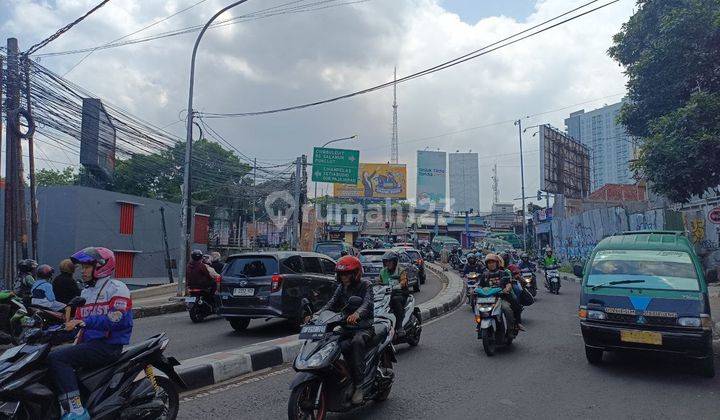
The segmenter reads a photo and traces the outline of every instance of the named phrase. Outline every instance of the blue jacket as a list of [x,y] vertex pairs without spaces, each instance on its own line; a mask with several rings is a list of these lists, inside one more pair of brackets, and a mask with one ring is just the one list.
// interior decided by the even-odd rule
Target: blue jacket
[[81,297],[86,298],[86,303],[76,311],[76,318],[84,321],[85,327],[82,333],[81,342],[101,340],[109,344],[120,344],[125,345],[129,344],[133,326],[132,309],[132,302],[129,289],[123,282],[109,278],[99,279],[94,286],[82,290]]
[[47,281],[47,280],[39,278],[33,284],[31,288],[31,304],[44,307],[54,311],[62,311],[66,305],[63,303],[56,300],[53,289],[52,284]]

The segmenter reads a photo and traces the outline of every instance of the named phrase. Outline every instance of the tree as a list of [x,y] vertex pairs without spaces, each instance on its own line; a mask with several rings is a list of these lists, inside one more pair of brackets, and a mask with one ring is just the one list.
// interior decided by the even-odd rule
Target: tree
[[633,165],[648,181],[655,191],[677,201],[682,201],[720,185],[720,119],[717,112],[720,108],[720,3],[716,0],[668,0],[664,1],[638,0],[638,10],[613,38],[614,44],[609,51],[610,56],[624,66],[628,81],[628,102],[623,106],[619,119],[630,134],[638,139],[640,150],[639,157]]
[[78,181],[78,175],[72,167],[67,167],[62,170],[50,169],[42,169],[36,172],[35,176],[36,180],[36,185],[41,187],[48,186],[76,185]]

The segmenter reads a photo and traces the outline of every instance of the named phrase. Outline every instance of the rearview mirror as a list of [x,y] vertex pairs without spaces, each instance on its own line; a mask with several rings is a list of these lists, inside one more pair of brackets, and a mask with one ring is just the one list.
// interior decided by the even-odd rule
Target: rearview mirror
[[581,265],[577,265],[577,264],[573,266],[573,272],[576,277],[578,277],[582,278],[584,273],[583,272],[583,266]]

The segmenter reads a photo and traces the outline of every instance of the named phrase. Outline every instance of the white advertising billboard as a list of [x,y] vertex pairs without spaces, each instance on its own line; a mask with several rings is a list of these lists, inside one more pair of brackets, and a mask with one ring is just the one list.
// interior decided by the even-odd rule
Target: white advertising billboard
[[444,210],[444,205],[446,201],[446,190],[447,164],[445,152],[431,151],[417,151],[417,172],[416,205],[417,209],[422,210]]
[[477,153],[451,153],[449,156],[449,188],[450,210],[453,212],[463,212],[471,210],[475,211],[479,210],[479,162]]

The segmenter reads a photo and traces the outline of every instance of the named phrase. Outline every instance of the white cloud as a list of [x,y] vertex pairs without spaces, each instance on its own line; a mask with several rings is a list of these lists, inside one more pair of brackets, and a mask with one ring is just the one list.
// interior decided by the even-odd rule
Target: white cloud
[[[470,26],[438,5],[436,0],[373,0],[355,5],[253,21],[210,31],[202,42],[198,56],[195,104],[199,110],[215,112],[255,111],[322,99],[390,80],[396,64],[401,76],[471,51],[579,5],[581,0],[538,0],[534,13],[521,22],[508,17],[487,17]],[[605,54],[613,36],[632,13],[633,0],[624,1],[532,38],[439,73],[399,85],[400,160],[408,163],[411,196],[415,189],[415,151],[427,146],[450,151],[471,149],[481,153],[481,207],[490,207],[490,165],[498,160],[502,201],[508,201],[520,194],[517,128],[509,123],[416,143],[410,140],[516,118],[558,108],[624,91],[624,77],[619,67]],[[320,107],[264,117],[209,121],[214,127],[248,155],[263,158],[292,158],[331,138],[359,133],[362,161],[388,161],[392,114],[392,90],[386,90]],[[186,107],[189,58],[195,33],[136,45],[95,52],[68,76],[71,80],[161,126],[177,120],[178,112]],[[45,52],[92,46],[112,40],[189,5],[196,0],[124,2],[108,6],[42,50]],[[96,0],[59,0],[53,4],[38,0],[13,0],[0,25],[2,33],[18,37],[24,49],[96,4]],[[201,23],[227,1],[212,0],[136,36],[156,33]],[[526,133],[526,189],[532,193],[538,185],[537,143]],[[83,55],[43,59],[42,63],[62,74]],[[548,122],[560,127],[571,109],[523,121],[528,126]],[[249,2],[232,12],[232,17],[282,2]],[[52,159],[65,160],[63,153],[48,149]],[[614,98],[576,107],[590,109]],[[171,127],[182,137],[182,124]],[[24,25],[29,19],[42,24]]]

